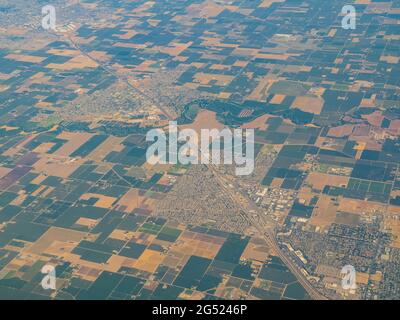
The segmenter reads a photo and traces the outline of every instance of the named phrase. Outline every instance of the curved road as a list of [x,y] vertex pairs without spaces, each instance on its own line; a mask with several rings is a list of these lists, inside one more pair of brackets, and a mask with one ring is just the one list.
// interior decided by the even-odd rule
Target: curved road
[[[262,213],[258,213],[258,222],[248,212],[248,208],[246,208],[237,200],[235,195],[226,186],[226,182],[221,177],[217,170],[211,164],[206,166],[212,171],[218,182],[223,192],[235,203],[239,206],[244,213],[244,217],[251,222],[252,226],[256,228],[275,252],[297,278],[299,282],[305,289],[312,299],[319,300],[327,300],[327,298],[314,288],[307,279],[290,258],[283,253],[275,239],[274,228],[275,221],[268,221],[272,225],[266,226],[264,223],[261,227],[260,223],[262,220],[265,224],[265,219],[268,219]],[[109,67],[91,56],[76,44],[69,36],[68,39],[74,48],[82,53],[82,54],[98,64],[103,70],[117,78],[124,81],[128,86],[138,94],[152,102],[168,119],[174,119],[175,117],[168,109],[163,106],[152,97],[151,97],[131,84],[127,78],[122,77]],[[258,211],[258,207],[251,203],[251,209]]]

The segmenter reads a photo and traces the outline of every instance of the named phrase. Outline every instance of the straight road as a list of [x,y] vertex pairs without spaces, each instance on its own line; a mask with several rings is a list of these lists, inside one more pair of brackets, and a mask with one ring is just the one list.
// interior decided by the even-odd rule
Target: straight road
[[[312,298],[316,300],[327,300],[327,298],[320,293],[313,287],[304,275],[293,262],[290,257],[287,257],[285,253],[283,253],[276,241],[274,229],[275,222],[266,218],[259,210],[255,204],[249,201],[250,208],[245,208],[242,203],[238,201],[237,196],[232,191],[227,188],[227,184],[213,165],[207,165],[217,179],[222,191],[235,203],[238,205],[245,215],[244,216],[259,232],[263,236],[267,243],[281,259],[295,276],[310,296]],[[132,85],[127,78],[118,74],[111,68],[106,65],[102,62],[92,57],[70,38],[68,38],[73,47],[87,57],[98,64],[106,72],[123,81],[133,90],[138,94],[152,102],[169,120],[176,119],[169,109],[163,106],[152,97]],[[249,210],[256,211],[257,213],[257,220],[249,214]],[[262,225],[259,224],[263,221]]]
[[[275,222],[265,217],[263,213],[261,213],[256,205],[249,201],[250,208],[245,208],[242,203],[238,200],[238,196],[233,193],[233,190],[227,188],[228,183],[220,174],[216,168],[212,165],[206,165],[212,171],[218,182],[223,193],[230,198],[233,202],[237,204],[242,211],[246,214],[245,216],[254,228],[255,227],[264,238],[268,244],[296,277],[299,282],[304,288],[312,299],[317,300],[327,300],[327,298],[321,294],[318,290],[313,287],[303,273],[299,269],[295,263],[281,249],[276,241],[274,229],[275,227]],[[257,212],[257,220],[248,212],[251,210]]]

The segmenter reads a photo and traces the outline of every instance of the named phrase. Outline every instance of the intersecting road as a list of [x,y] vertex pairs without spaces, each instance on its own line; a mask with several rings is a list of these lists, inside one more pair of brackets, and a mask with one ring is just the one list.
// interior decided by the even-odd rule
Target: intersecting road
[[[326,300],[328,299],[324,296],[315,288],[312,285],[291,259],[281,250],[275,238],[274,225],[276,223],[266,218],[264,214],[260,212],[257,206],[248,200],[248,208],[244,207],[243,203],[238,200],[238,195],[234,194],[233,190],[228,188],[229,182],[227,182],[213,165],[206,166],[212,171],[220,186],[221,190],[227,196],[231,199],[234,204],[235,202],[245,214],[245,218],[250,222],[253,227],[255,227],[264,238],[269,246],[273,249],[274,253],[278,255],[296,277],[299,282],[304,288],[312,299],[319,300]],[[257,219],[255,219],[249,211],[256,212]]]
[[[260,212],[258,207],[248,199],[248,206],[244,207],[242,203],[238,201],[238,197],[231,189],[227,188],[228,183],[224,179],[218,171],[213,165],[206,165],[212,171],[220,186],[222,192],[232,200],[232,202],[237,204],[243,213],[244,216],[258,231],[264,238],[268,244],[287,266],[307,292],[312,299],[319,300],[326,300],[328,299],[315,288],[312,285],[291,259],[281,250],[277,242],[276,242],[274,229],[275,223],[267,218]],[[106,72],[125,82],[128,86],[138,94],[152,102],[167,118],[171,120],[175,118],[171,112],[152,97],[137,88],[130,83],[128,78],[116,73],[113,69],[104,64],[103,62],[99,61],[86,52],[70,38],[68,38],[73,47],[87,57],[98,64]],[[249,211],[256,212],[257,220]]]

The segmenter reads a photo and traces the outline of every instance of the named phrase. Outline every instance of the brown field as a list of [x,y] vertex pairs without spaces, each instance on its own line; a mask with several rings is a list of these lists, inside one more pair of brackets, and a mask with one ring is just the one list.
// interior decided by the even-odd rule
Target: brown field
[[46,68],[58,70],[68,71],[76,69],[95,68],[99,67],[98,66],[97,62],[84,55],[80,55],[74,57],[68,61],[62,64],[51,63],[46,66]]
[[318,227],[323,230],[329,227],[335,220],[336,216],[337,206],[335,206],[331,200],[330,196],[324,195],[320,195],[320,196],[311,218],[309,221],[310,224]]
[[152,65],[156,63],[156,61],[154,60],[145,60],[147,61],[143,61],[142,63],[135,67],[135,71],[142,72],[146,72],[155,71],[155,69],[152,69],[151,66]]
[[249,48],[240,47],[236,47],[236,49],[231,53],[235,55],[246,56],[252,56],[252,57],[256,56],[259,52],[260,51],[259,49]]
[[286,0],[263,0],[263,2],[258,6],[261,8],[268,8],[274,3],[284,2]]
[[136,243],[142,244],[147,246],[149,245],[155,240],[156,236],[152,234],[147,233],[138,231],[136,231],[133,233],[132,240]]
[[128,40],[130,39],[138,33],[134,30],[122,30],[126,32],[125,34],[119,35],[117,37],[122,40]]
[[193,42],[183,43],[176,43],[172,42],[168,47],[158,47],[154,48],[161,52],[168,54],[172,56],[178,56],[185,50],[193,44]]
[[280,54],[259,53],[255,55],[255,58],[267,59],[282,60],[286,60],[290,57],[296,55],[294,54],[286,54],[288,53]]
[[47,51],[48,54],[61,56],[65,56],[74,57],[80,55],[80,51],[76,50],[69,49],[51,49]]
[[271,184],[271,187],[281,188],[280,187],[282,184],[284,180],[283,178],[274,178]]
[[[239,300],[247,295],[245,291],[237,288],[241,286],[244,281],[244,280],[236,278],[228,277],[230,278],[226,278],[226,280],[221,283],[220,283],[215,292],[215,295],[223,299],[232,300]],[[237,283],[237,287],[232,286],[228,286],[227,283],[230,279],[235,279],[233,280]],[[258,299],[253,297],[251,298],[248,299]]]
[[372,214],[376,212],[385,212],[386,210],[386,205],[374,202],[367,201],[363,200],[349,199],[344,198],[340,200],[338,211],[349,212],[349,213],[360,214],[364,212],[368,214]]
[[370,125],[358,124],[354,126],[354,129],[352,134],[350,138],[356,140],[364,139],[364,141],[369,139],[368,134],[369,136],[370,130]]
[[104,208],[111,208],[114,203],[117,199],[117,198],[103,195],[99,194],[88,193],[84,194],[83,194],[80,199],[83,200],[88,200],[92,198],[96,198],[98,199],[96,203],[94,205],[95,207]]
[[161,178],[157,183],[157,184],[166,186],[171,184],[171,182],[172,182],[177,178],[174,178],[174,177],[167,174],[164,174]]
[[264,240],[260,238],[261,239],[251,239],[241,256],[241,260],[255,260],[260,262],[264,262],[268,257],[270,254],[270,248],[269,248]]
[[49,142],[47,143],[43,143],[41,144],[32,151],[36,153],[42,153],[40,154],[46,153],[56,144],[54,143]]
[[181,259],[174,256],[173,256],[169,253],[165,258],[163,261],[163,265],[167,266],[174,269],[179,265]]
[[158,267],[162,262],[164,260],[165,256],[163,253],[149,249],[146,249],[137,260],[132,265],[132,267],[145,271],[153,273]]
[[20,142],[16,145],[10,148],[4,152],[3,153],[4,156],[11,157],[15,155],[17,153],[27,144],[37,136],[38,135],[32,134],[34,135],[29,135],[27,138]]
[[399,135],[400,133],[400,120],[398,119],[394,119],[396,120],[392,120],[390,125],[389,128],[391,131],[395,132],[395,134]]
[[187,7],[187,10],[190,16],[209,18],[214,17],[218,15],[225,9],[224,7],[214,3],[215,2],[207,0],[200,4],[193,4]]
[[119,208],[119,210],[123,210],[125,212],[131,212],[135,209],[141,207],[142,205],[146,200],[147,199],[139,194],[140,190],[138,189],[131,189],[116,203],[116,208]]
[[39,102],[35,104],[35,107],[43,109],[51,110],[55,111],[59,110],[57,108],[53,107],[53,104],[48,102],[40,101]]
[[216,113],[212,111],[206,110],[200,110],[200,111],[197,115],[193,123],[191,124],[179,126],[179,130],[187,129],[189,128],[195,130],[199,135],[201,129],[215,129],[222,130],[225,126],[218,121],[216,117]]
[[286,97],[286,95],[282,94],[275,94],[271,100],[270,103],[275,104],[281,104],[284,100]]
[[46,75],[44,72],[38,72],[28,79],[29,84],[46,84],[50,82],[51,81],[51,77]]
[[370,274],[369,276],[371,281],[380,282],[382,279],[382,272],[380,271],[376,271],[376,273],[374,274]]
[[205,298],[205,293],[202,292],[192,291],[190,294],[189,291],[183,291],[179,296],[180,299],[193,300],[203,300],[204,296]]
[[4,125],[0,127],[0,129],[2,129],[6,131],[11,131],[17,129],[18,129],[18,127],[12,126],[10,126]]
[[388,213],[395,215],[395,216],[400,215],[400,206],[389,205],[388,208]]
[[11,170],[11,169],[3,167],[0,167],[0,178],[1,178],[8,174]]
[[311,185],[312,185],[313,189],[316,189],[322,191],[325,186],[346,187],[348,183],[350,177],[342,176],[330,175],[328,174],[316,172],[311,172],[307,177],[305,182]]
[[58,158],[47,155],[43,155],[42,158],[37,161],[33,166],[36,171],[44,174],[50,176],[54,176],[63,178],[67,178],[77,169],[81,166],[84,161],[85,160],[81,159],[76,161],[72,161]]
[[4,91],[8,90],[9,86],[5,85],[0,85],[0,92],[4,92]]
[[380,61],[382,61],[392,64],[398,64],[400,60],[400,57],[396,56],[386,56],[382,55],[380,58]]
[[350,135],[351,134],[352,134],[354,127],[354,125],[346,124],[347,125],[337,126],[339,127],[334,127],[329,130],[327,135],[329,136],[336,137],[345,137]]
[[275,117],[267,114],[257,118],[250,122],[243,124],[242,127],[244,129],[251,129],[251,128],[255,129],[259,129],[265,131],[268,127],[267,123],[268,119],[273,118]]
[[301,162],[303,163],[298,163],[292,166],[293,169],[297,169],[303,171],[310,171],[312,169],[312,165],[311,163],[307,163]]
[[25,194],[19,193],[19,196],[16,198],[11,202],[10,203],[11,205],[20,206],[25,200],[28,196],[29,195]]
[[12,27],[14,28],[10,28],[4,29],[6,28],[0,28],[0,33],[7,33],[9,35],[24,35],[28,30],[27,28],[21,27]]
[[365,145],[365,147],[363,148],[370,150],[381,151],[382,149],[382,145],[371,137],[367,136],[353,136],[353,135],[349,137],[350,142],[351,141],[355,141],[357,142],[359,146]]
[[385,117],[383,116],[381,111],[376,111],[371,114],[363,115],[362,114],[362,118],[367,120],[372,126],[380,127],[382,122],[383,121]]
[[228,75],[216,74],[212,74],[200,72],[194,75],[194,79],[199,83],[203,85],[209,85],[211,81],[215,80],[217,86],[227,86],[234,78],[235,77]]
[[170,170],[173,166],[173,164],[157,164],[153,165],[146,161],[141,167],[142,168],[146,170],[153,170],[159,172],[164,172]]
[[360,106],[361,107],[367,108],[371,108],[375,107],[376,103],[375,99],[369,99],[363,98],[365,99],[362,99]]
[[[16,272],[16,276],[22,277],[23,273],[18,270],[22,267],[31,266],[37,261],[39,257],[35,254],[28,254],[22,253],[14,258],[9,264],[8,262],[7,269],[10,271]],[[48,260],[49,259],[45,259],[41,258],[44,260]],[[7,247],[11,247],[13,246],[9,246]],[[5,269],[3,272],[6,271]]]
[[88,227],[91,228],[97,225],[99,221],[98,220],[82,217],[80,217],[75,223],[75,224]]
[[86,233],[73,230],[56,227],[50,227],[33,245],[26,250],[27,252],[41,255],[47,251],[55,242],[61,243],[66,245],[65,250],[69,251],[79,243],[83,239],[88,235]]
[[340,271],[341,270],[337,268],[329,265],[319,264],[316,269],[316,274],[322,275],[325,276],[337,278],[341,278]]
[[111,272],[118,272],[121,267],[125,265],[133,264],[134,262],[134,260],[126,257],[116,255],[112,255],[108,260],[106,263],[104,270]]
[[81,132],[77,133],[71,132],[62,132],[56,137],[60,139],[69,140],[63,146],[56,151],[55,150],[54,155],[67,157],[68,156],[76,150],[93,136],[93,134]]
[[0,80],[8,80],[12,78],[13,78],[14,75],[12,73],[8,74],[7,74],[0,72]]
[[213,64],[210,68],[214,70],[229,70],[230,68],[230,66],[228,65],[217,64]]
[[386,218],[384,221],[384,225],[385,229],[390,231],[392,233],[393,237],[392,244],[391,242],[392,247],[394,247],[400,249],[400,220],[398,219],[390,218]]
[[369,279],[369,275],[368,273],[358,272],[356,274],[356,283],[360,284],[364,284],[364,285],[368,284]]
[[170,250],[172,252],[178,252],[182,254],[189,255],[195,255],[211,259],[215,257],[224,241],[224,239],[218,237],[207,235],[194,233],[189,231],[184,231],[181,235],[178,242],[174,243]]
[[392,190],[391,195],[391,197],[395,197],[400,196],[400,190]]
[[112,58],[105,52],[99,51],[91,51],[89,54],[90,57],[96,60],[104,62],[107,61],[108,61]]
[[80,261],[79,256],[74,255],[70,254],[72,255],[67,259],[75,264],[79,265],[78,269],[76,269],[75,273],[78,277],[83,279],[84,280],[94,282],[100,275],[103,269],[103,265],[95,263],[88,263],[87,261],[81,260]]
[[39,175],[34,179],[30,182],[33,184],[41,184],[45,179],[46,181],[47,175],[43,174],[42,174]]
[[331,29],[328,34],[329,37],[334,37],[337,32],[337,29]]
[[352,213],[342,212],[337,212],[336,216],[335,223],[340,224],[346,225],[350,226],[355,227],[359,224],[360,220],[360,216]]
[[303,204],[304,204],[308,205],[312,199],[315,195],[311,190],[311,189],[307,187],[302,187],[304,188],[301,188],[297,197],[299,202]]
[[22,62],[40,63],[46,59],[45,57],[32,56],[28,55],[16,54],[8,54],[5,58]]
[[366,148],[367,143],[366,142],[358,141],[357,140],[356,144],[353,149],[359,151],[364,151]]
[[44,190],[45,191],[47,188],[47,186],[41,185],[40,187],[33,192],[32,191],[32,196],[40,196]]
[[272,84],[278,80],[271,79],[271,76],[266,76],[262,78],[261,78],[256,88],[251,92],[247,98],[249,100],[263,101],[265,102],[266,101],[267,93]]
[[221,43],[222,39],[215,37],[208,37],[202,36],[201,39],[203,40],[202,45],[212,47],[216,47],[233,48],[237,48],[238,46],[237,44]]
[[300,96],[296,98],[291,107],[293,108],[297,108],[305,112],[307,112],[315,114],[320,114],[322,110],[324,102],[322,98],[318,97],[302,96]]
[[135,236],[135,232],[131,231],[128,231],[119,229],[115,229],[109,236],[109,238],[119,240],[126,241],[130,240]]

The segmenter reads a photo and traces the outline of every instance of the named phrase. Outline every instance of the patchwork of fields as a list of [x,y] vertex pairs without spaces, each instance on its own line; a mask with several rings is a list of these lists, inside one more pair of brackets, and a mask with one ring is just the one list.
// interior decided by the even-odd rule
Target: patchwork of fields
[[[41,0],[24,5],[22,0],[0,4],[0,298],[119,299],[311,299],[301,281],[266,240],[265,235],[251,221],[256,215],[260,221],[272,223],[277,245],[296,267],[301,275],[328,298],[386,299],[400,298],[400,148],[400,69],[400,0],[351,0],[357,11],[357,25],[355,30],[343,30],[341,9],[349,1],[293,0],[191,0],[135,1],[113,0],[54,1],[58,27],[52,31],[41,29]],[[241,180],[230,173],[229,169],[172,165],[151,165],[146,162],[146,133],[152,128],[165,128],[169,120],[176,120],[181,128],[255,128],[256,173]],[[352,264],[358,273],[357,291],[348,293],[341,289],[341,267]],[[41,267],[47,264],[56,266],[57,290],[43,290]],[[235,189],[240,195],[234,203],[220,185]],[[244,197],[251,205],[243,211]],[[218,183],[218,174],[227,178]]]

